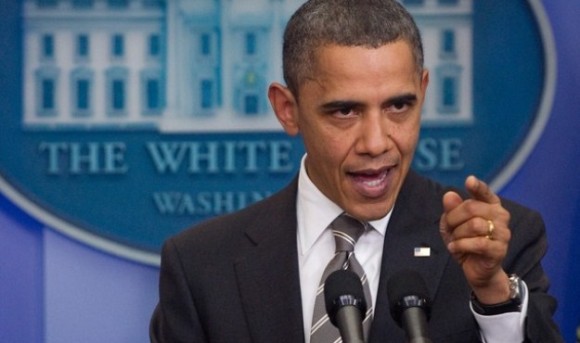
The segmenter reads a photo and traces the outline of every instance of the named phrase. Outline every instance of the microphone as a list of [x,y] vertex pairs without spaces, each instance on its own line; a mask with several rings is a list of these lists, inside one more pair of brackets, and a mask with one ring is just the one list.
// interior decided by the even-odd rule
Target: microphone
[[341,336],[344,343],[364,343],[364,336],[362,323],[367,307],[361,282],[359,276],[351,270],[337,270],[328,276],[325,282],[324,290],[326,310],[332,324],[338,327]]
[[426,284],[420,274],[411,270],[403,270],[394,274],[389,280],[387,286],[391,315],[398,325],[404,329],[409,343],[432,343],[431,339],[428,337],[427,324],[430,314],[430,301]]

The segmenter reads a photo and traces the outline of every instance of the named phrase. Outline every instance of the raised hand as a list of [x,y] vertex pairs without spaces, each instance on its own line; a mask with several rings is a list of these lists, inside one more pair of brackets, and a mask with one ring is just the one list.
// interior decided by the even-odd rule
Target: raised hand
[[461,266],[466,278],[479,302],[486,304],[494,304],[506,301],[509,297],[508,277],[501,265],[507,253],[508,245],[511,238],[511,232],[508,226],[510,218],[509,212],[503,208],[500,199],[489,187],[486,183],[470,175],[466,180],[465,187],[470,195],[470,199],[462,199],[460,195],[455,192],[447,192],[442,199],[444,210],[440,222],[440,231],[450,253]]

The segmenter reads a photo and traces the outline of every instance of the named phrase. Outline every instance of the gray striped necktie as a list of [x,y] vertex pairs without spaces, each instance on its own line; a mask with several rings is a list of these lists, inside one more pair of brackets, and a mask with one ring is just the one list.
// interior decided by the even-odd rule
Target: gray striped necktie
[[350,269],[360,276],[365,296],[365,300],[367,304],[367,311],[363,323],[363,329],[366,341],[368,337],[372,320],[372,300],[369,286],[367,278],[362,267],[356,259],[354,255],[354,246],[359,238],[370,225],[361,222],[345,213],[343,213],[334,220],[330,225],[335,238],[336,250],[335,254],[325,269],[318,288],[315,303],[310,339],[310,343],[335,343],[342,342],[339,331],[330,321],[326,312],[324,294],[324,283],[327,277],[333,272],[339,269]]

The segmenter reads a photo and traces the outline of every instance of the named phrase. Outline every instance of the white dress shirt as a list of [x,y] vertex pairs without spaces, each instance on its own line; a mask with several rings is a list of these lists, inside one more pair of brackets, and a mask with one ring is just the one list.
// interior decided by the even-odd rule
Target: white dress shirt
[[[310,332],[317,289],[326,265],[334,255],[335,251],[334,239],[331,230],[327,230],[330,223],[344,211],[324,195],[312,182],[308,176],[304,165],[306,154],[302,159],[299,175],[297,203],[297,242],[303,315],[305,335],[305,342],[310,343]],[[355,255],[367,275],[374,309],[376,302],[380,274],[382,254],[387,225],[392,214],[392,210],[384,217],[370,223],[374,229],[366,232],[360,237],[355,246]],[[523,328],[525,316],[527,309],[527,290],[524,295],[522,311],[492,316],[482,316],[472,311],[481,329],[482,337],[486,343],[514,342],[523,342]]]
[[[304,158],[303,158],[298,181],[297,213],[298,225],[297,235],[302,303],[306,343],[310,342],[310,331],[317,289],[321,278],[326,266],[335,254],[335,241],[331,230],[326,230],[332,221],[344,211],[321,193],[308,177],[304,167]],[[379,279],[384,238],[391,211],[385,217],[379,220],[370,222],[374,229],[366,232],[360,237],[355,246],[355,255],[367,275],[370,290],[373,301],[373,309],[376,302]]]

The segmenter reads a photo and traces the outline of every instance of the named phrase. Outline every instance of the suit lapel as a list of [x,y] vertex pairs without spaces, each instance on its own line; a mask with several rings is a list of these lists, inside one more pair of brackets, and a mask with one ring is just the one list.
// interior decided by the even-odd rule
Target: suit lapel
[[271,198],[270,204],[256,220],[256,224],[246,229],[246,236],[253,244],[253,248],[247,250],[235,263],[235,269],[239,286],[240,296],[253,342],[271,342],[282,341],[301,342],[304,338],[297,252],[296,227],[296,181],[284,190]]
[[[397,327],[389,312],[389,304],[387,294],[387,284],[390,277],[396,272],[402,269],[411,269],[420,273],[428,286],[429,292],[432,299],[436,293],[443,271],[449,260],[449,255],[440,236],[438,226],[439,218],[442,213],[440,191],[437,186],[411,172],[407,178],[396,203],[385,237],[377,302],[371,335],[371,342],[392,341],[403,341],[403,331]],[[424,248],[424,254],[429,256],[415,256],[415,248]],[[428,194],[438,194],[434,197],[429,197]],[[438,189],[428,189],[435,187]]]

